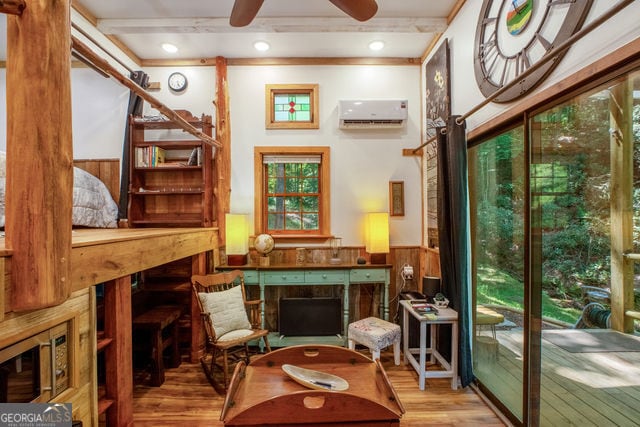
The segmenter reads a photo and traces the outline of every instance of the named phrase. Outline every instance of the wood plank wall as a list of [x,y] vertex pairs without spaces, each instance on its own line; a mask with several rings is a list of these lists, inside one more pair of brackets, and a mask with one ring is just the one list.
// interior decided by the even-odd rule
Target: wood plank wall
[[[397,312],[397,295],[403,291],[421,291],[421,271],[426,270],[421,266],[423,250],[419,247],[411,247],[392,247],[387,255],[387,263],[392,265],[389,292],[389,305],[390,311],[389,318],[393,320]],[[277,328],[277,302],[280,297],[304,297],[312,295],[318,297],[341,296],[341,287],[319,286],[308,287],[284,286],[268,289],[267,299],[275,302],[266,306],[265,311],[265,321],[270,328]],[[375,290],[373,285],[360,285],[352,287],[349,297],[352,320],[378,314],[379,302],[379,286]],[[296,254],[296,248],[278,248],[269,254],[271,265],[282,264],[295,264]],[[329,247],[308,247],[306,251],[308,264],[326,264],[331,257]],[[344,264],[355,264],[358,257],[367,257],[364,247],[342,247],[339,255]],[[414,268],[414,279],[403,281],[401,274],[402,268],[406,263]],[[249,255],[252,264],[258,265],[258,254],[252,250]],[[433,272],[433,265],[428,271]],[[439,265],[437,270],[439,274]]]
[[75,167],[77,167],[91,174],[102,181],[109,191],[113,199],[118,203],[120,191],[120,179],[121,175],[120,168],[120,159],[74,159],[73,163]]

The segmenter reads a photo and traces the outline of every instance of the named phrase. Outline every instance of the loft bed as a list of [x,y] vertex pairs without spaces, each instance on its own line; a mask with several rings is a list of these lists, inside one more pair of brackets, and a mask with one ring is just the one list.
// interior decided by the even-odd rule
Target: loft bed
[[[206,251],[213,250],[217,247],[217,228],[99,228],[80,224],[72,230],[71,273],[72,292],[115,279]],[[120,167],[117,159],[74,160],[74,167],[80,170],[79,176],[92,175],[87,180],[94,183],[98,181],[113,203],[118,200]],[[9,282],[11,249],[5,246],[4,232],[0,237],[1,275],[7,285]],[[0,291],[0,320],[4,313],[11,311],[11,287],[5,285],[4,296]],[[0,209],[2,213],[2,225],[4,222],[4,209]],[[0,167],[0,179],[4,176]],[[2,164],[2,153],[0,153],[0,165]]]
[[[108,228],[118,228],[118,207],[112,194],[102,180],[79,167],[74,166],[72,217],[72,226],[77,227]],[[5,188],[6,166],[6,155],[5,151],[0,151],[0,228],[4,228],[5,218]],[[88,165],[92,162],[84,162]]]
[[[70,72],[70,54],[80,55],[84,60],[120,82],[186,131],[214,146],[221,146],[219,142],[199,132],[177,113],[165,106],[128,78],[117,73],[107,62],[88,49],[70,33],[69,0],[56,7],[32,1],[27,19],[22,19],[22,5],[3,7],[1,12],[15,16],[7,22],[9,52],[6,63],[7,97],[7,172],[12,178],[6,192],[8,204],[6,231],[7,239],[0,237],[0,350],[59,325],[67,325],[70,386],[54,398],[53,402],[70,402],[73,406],[73,419],[88,425],[99,425],[101,414],[105,414],[108,425],[131,425],[133,421],[130,397],[132,392],[131,321],[131,273],[190,256],[192,272],[205,273],[208,252],[217,248],[218,228],[113,228],[105,229],[83,228],[71,231],[71,192],[65,191],[71,183],[71,169],[66,167],[72,159],[70,79],[62,78]],[[101,335],[98,330],[96,316],[96,285],[104,282],[104,301],[107,315]],[[109,365],[106,369],[104,395],[98,389],[98,375],[95,359],[101,351]],[[215,199],[218,210],[228,208],[228,191],[219,191],[225,204]],[[229,161],[225,160],[220,170],[228,171]],[[35,71],[38,75],[37,79],[25,79]]]

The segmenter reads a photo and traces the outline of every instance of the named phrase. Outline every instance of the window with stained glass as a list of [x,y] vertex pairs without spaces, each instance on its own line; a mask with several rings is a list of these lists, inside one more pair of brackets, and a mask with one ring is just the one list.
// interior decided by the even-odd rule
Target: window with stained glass
[[282,122],[311,121],[310,98],[309,94],[279,94],[274,96],[274,118],[276,122]]
[[318,85],[314,84],[312,85],[297,84],[293,85],[266,85],[266,91],[265,95],[266,105],[266,129],[279,128],[277,129],[319,128],[318,115]]

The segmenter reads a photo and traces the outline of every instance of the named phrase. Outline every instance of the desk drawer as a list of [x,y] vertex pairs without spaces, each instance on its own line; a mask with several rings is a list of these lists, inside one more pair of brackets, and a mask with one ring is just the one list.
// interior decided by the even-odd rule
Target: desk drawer
[[245,284],[258,284],[259,282],[259,278],[258,271],[254,270],[243,270],[244,276]]
[[325,283],[332,284],[343,284],[345,280],[345,273],[342,271],[305,271],[305,282],[309,284],[321,284]]
[[381,282],[385,282],[386,278],[386,270],[384,269],[370,268],[372,269],[352,269],[350,272],[350,282],[355,283],[360,283],[373,282],[377,283]]
[[264,282],[266,285],[271,284],[279,285],[294,284],[303,284],[305,281],[305,276],[304,271],[294,270],[290,270],[292,271],[266,272],[263,273],[264,277]]

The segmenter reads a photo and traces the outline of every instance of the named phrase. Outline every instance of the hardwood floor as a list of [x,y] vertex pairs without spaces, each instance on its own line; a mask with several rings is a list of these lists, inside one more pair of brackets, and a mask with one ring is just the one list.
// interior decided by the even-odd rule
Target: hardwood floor
[[[180,425],[192,427],[199,426],[220,427],[224,425],[219,419],[224,397],[215,392],[208,382],[199,364],[182,363],[180,367],[166,370],[166,382],[161,387],[151,387],[144,385],[136,385],[134,391],[134,422],[136,427],[159,426],[175,426]],[[419,391],[417,375],[409,366],[394,366],[392,352],[384,352],[382,356],[383,365],[406,411],[399,424],[404,427],[445,426],[501,426],[505,425],[471,388],[451,390],[449,379],[428,379],[426,391]]]

